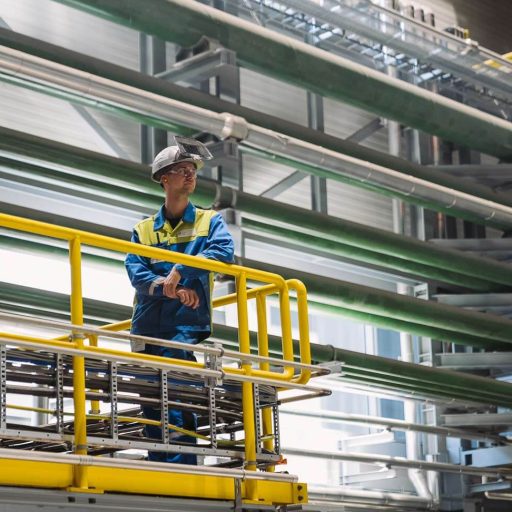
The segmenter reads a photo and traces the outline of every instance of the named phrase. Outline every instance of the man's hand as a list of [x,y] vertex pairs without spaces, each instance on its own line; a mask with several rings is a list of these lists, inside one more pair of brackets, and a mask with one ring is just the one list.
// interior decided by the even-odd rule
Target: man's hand
[[180,280],[181,280],[181,276],[179,272],[174,267],[165,279],[163,283],[163,294],[168,297],[173,299],[177,298],[176,289]]
[[183,305],[190,307],[193,309],[197,309],[199,305],[200,301],[198,294],[193,289],[185,288],[181,288],[176,291],[177,297]]

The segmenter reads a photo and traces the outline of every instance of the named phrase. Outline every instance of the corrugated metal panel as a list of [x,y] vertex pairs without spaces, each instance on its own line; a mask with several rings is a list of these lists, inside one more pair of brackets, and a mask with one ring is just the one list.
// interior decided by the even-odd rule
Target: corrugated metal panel
[[306,91],[294,86],[257,73],[247,69],[243,68],[240,71],[241,104],[258,111],[274,115],[283,119],[304,125],[307,124],[307,112]]
[[[260,158],[255,157],[251,155],[244,155],[243,160],[243,171],[244,191],[257,195],[261,194],[284,179],[296,170],[295,169]],[[309,176],[305,176],[303,180],[291,187],[274,199],[283,202],[304,208],[311,208],[311,192]]]
[[[0,16],[9,28],[36,38],[128,67],[139,69],[138,32],[64,6],[49,0],[0,0]],[[81,147],[117,156],[117,151],[113,149],[77,111],[71,104],[51,97],[2,83],[0,105],[3,115],[2,124],[7,127]],[[93,109],[87,111],[122,149],[122,156],[139,160],[139,129],[137,124]]]
[[328,182],[328,214],[334,216],[382,229],[393,230],[392,211],[392,201],[388,197],[337,182]]
[[2,113],[2,126],[38,136],[56,140],[76,146],[113,155],[114,154],[95,132],[68,102],[36,92],[23,89],[7,83],[0,82],[0,109]]
[[[328,213],[334,216],[344,218],[376,227],[392,230],[392,212],[391,199],[375,193],[337,182],[328,181]],[[325,119],[325,132],[340,138],[346,138],[376,118],[375,115],[345,104],[329,99],[324,99]],[[384,152],[388,152],[388,138],[386,129],[382,128],[360,144]]]
[[7,24],[15,31],[58,45],[118,64],[129,68],[138,69],[139,65],[138,32],[123,26],[116,24],[49,0],[0,0],[0,15]]

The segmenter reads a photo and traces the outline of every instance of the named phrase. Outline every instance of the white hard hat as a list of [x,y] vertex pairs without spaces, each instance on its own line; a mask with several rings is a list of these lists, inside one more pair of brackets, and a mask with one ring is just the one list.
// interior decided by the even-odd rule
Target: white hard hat
[[157,154],[152,164],[152,172],[151,177],[153,181],[160,183],[161,176],[165,170],[175,164],[182,162],[190,162],[194,164],[197,170],[201,169],[204,165],[202,158],[198,155],[185,154],[181,151],[179,146],[175,145],[174,146],[170,146],[164,149]]

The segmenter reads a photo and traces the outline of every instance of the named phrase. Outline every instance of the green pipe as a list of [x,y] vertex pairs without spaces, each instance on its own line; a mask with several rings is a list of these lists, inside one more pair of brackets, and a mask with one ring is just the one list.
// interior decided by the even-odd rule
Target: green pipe
[[[327,251],[331,255],[336,255],[352,258],[356,263],[365,262],[401,272],[406,272],[411,275],[440,281],[475,290],[487,292],[498,292],[507,289],[502,286],[475,278],[397,258],[320,238],[306,235],[272,225],[256,222],[249,219],[244,219],[242,225],[245,232],[262,233],[269,234],[273,237],[287,242],[293,240],[304,246]],[[162,200],[157,190],[151,195],[126,188],[122,189],[115,185],[108,186],[106,182],[91,179],[57,169],[47,168],[17,161],[0,156],[0,174],[2,168],[7,169],[6,176],[9,180],[23,183],[28,179],[37,178],[40,184],[57,186],[64,192],[69,192],[64,183],[71,187],[73,196],[89,198],[93,197],[97,200],[104,201],[111,205],[117,204],[125,208],[136,205],[141,206],[150,213],[157,210],[161,206]],[[201,202],[201,194],[196,194],[195,201]]]
[[[342,376],[340,382],[346,381],[366,386],[371,389],[377,388],[385,391],[387,390],[404,393],[404,392],[422,399],[428,398],[428,396],[436,396],[436,398],[447,401],[458,400],[462,402],[482,403],[486,405],[490,403],[487,397],[468,393],[455,395],[452,393],[440,390],[431,389],[428,385],[411,386],[406,384],[382,382],[373,378],[368,378],[364,376],[364,371],[360,374],[357,374]],[[508,408],[512,402],[509,398],[494,398]]]
[[[446,330],[441,328],[422,325],[410,322],[405,322],[388,317],[365,313],[315,301],[310,295],[308,301],[310,306],[360,322],[370,324],[397,331],[408,332],[420,336],[429,337],[433,339],[449,341],[455,343],[484,348],[507,350],[511,347],[506,343],[491,341],[487,339]],[[46,253],[50,252],[64,256],[67,252],[67,248],[56,241],[48,241],[47,239],[38,237],[33,240],[22,239],[9,236],[0,235],[0,244],[11,248],[18,247],[25,250],[36,251]],[[114,253],[104,257],[88,253],[85,247],[84,258],[93,259],[99,259],[101,263],[118,266],[122,264],[122,260],[114,259]]]
[[[207,206],[217,201],[219,207],[234,207],[243,213],[266,221],[267,228],[280,234],[278,223],[283,223],[294,227],[286,233],[300,241],[303,235],[315,237],[315,247],[323,245],[328,251],[331,244],[342,244],[379,254],[383,261],[393,257],[397,266],[403,265],[403,270],[420,275],[421,265],[437,269],[441,281],[449,282],[456,274],[469,277],[461,279],[464,286],[482,289],[477,280],[485,281],[490,289],[512,287],[512,270],[510,266],[480,257],[471,256],[458,251],[437,247],[431,244],[378,229],[241,192],[235,192],[227,187],[219,187],[212,181],[199,179],[193,199],[198,205]],[[163,200],[160,187],[149,179],[149,166],[109,156],[1,127],[0,128],[0,151],[10,160],[19,159],[19,155],[46,162],[47,172],[58,178],[81,177],[95,181],[100,181],[104,189],[110,188],[113,193],[142,205],[155,204]],[[83,171],[77,174],[73,169]]]
[[62,3],[135,29],[187,47],[194,45],[204,35],[235,51],[242,64],[316,93],[343,101],[426,132],[504,159],[512,158],[512,130],[509,123],[380,73],[314,47],[240,19],[200,3],[184,0],[145,0],[143,4],[138,0],[56,0]]
[[[343,140],[328,134],[235,104],[205,93],[160,79],[64,48],[0,27],[0,44],[36,56],[144,90],[219,113],[229,112],[244,118],[250,123],[347,155],[426,180],[450,188],[505,205],[512,206],[512,201],[505,195],[497,193],[488,188],[477,185],[468,180],[461,180],[446,173],[410,162],[406,160],[374,150],[348,140]],[[361,186],[361,182],[355,185]]]
[[367,190],[379,194],[394,198],[429,209],[477,223],[484,224],[503,230],[510,230],[510,224],[506,219],[482,218],[486,216],[480,213],[471,211],[463,207],[459,208],[457,202],[447,206],[437,201],[423,198],[402,192],[398,191],[392,187],[374,183],[370,180],[366,181],[366,176],[359,179],[348,176],[339,171],[316,164],[313,164],[277,154],[260,148],[248,146],[243,141],[239,147],[241,152],[261,158],[267,159],[289,167],[295,168],[311,175],[330,180],[336,181]]
[[[443,370],[347,350],[327,345],[311,344],[313,361],[324,363],[342,361],[348,370],[354,368],[366,369],[370,372],[388,375],[404,375],[410,377],[412,382],[416,381],[419,385],[443,387],[445,383],[448,390],[455,381],[462,389],[471,390],[473,400],[494,405],[509,406],[508,398],[512,386],[508,383],[448,370]],[[0,287],[0,302],[2,310],[60,319],[69,321],[69,296],[61,293],[38,290],[33,288],[3,283]],[[131,316],[131,307],[117,305],[92,299],[84,298],[84,312],[87,323],[94,325],[124,320]],[[215,324],[214,335],[228,345],[238,347],[238,333],[236,328]],[[269,345],[272,355],[282,356],[281,347],[282,342],[279,336],[269,335]],[[250,331],[251,348],[256,352],[257,342],[257,332]],[[421,394],[428,397],[440,397],[434,390]],[[299,342],[294,339],[294,351],[299,354]],[[93,258],[91,254],[85,254],[84,261]],[[491,395],[481,396],[480,389]],[[400,385],[394,385],[391,389],[400,390]],[[378,385],[382,387],[387,384],[383,381]],[[60,249],[61,254],[64,255],[65,249]],[[363,382],[361,377],[356,381]]]
[[298,248],[307,247],[316,249],[329,254],[349,258],[356,264],[362,262],[393,270],[413,276],[420,276],[429,280],[434,280],[444,282],[463,287],[484,292],[499,292],[507,289],[502,285],[488,282],[475,277],[466,276],[450,271],[427,265],[422,264],[373,251],[319,237],[304,234],[292,229],[287,229],[277,225],[261,222],[248,218],[242,218],[241,225],[244,233],[252,233],[256,235],[266,235],[272,240],[276,240],[288,243],[295,242]]
[[297,278],[305,284],[312,302],[315,302],[315,297],[320,297],[324,306],[333,306],[363,314],[374,315],[409,324],[416,324],[437,329],[441,329],[452,334],[452,342],[461,334],[479,337],[489,345],[495,346],[496,342],[501,345],[512,343],[512,321],[495,315],[469,311],[453,306],[449,306],[415,298],[329,278],[288,269],[275,265],[254,261],[243,258],[243,264],[250,267],[259,268],[282,275],[287,278]]
[[[378,376],[388,379],[396,379],[412,383],[416,382],[418,378],[417,368],[413,365],[404,362],[385,359],[383,362],[381,357],[339,349],[334,349],[341,352],[334,357],[339,357],[343,362],[343,371],[349,372],[363,369],[370,375]],[[462,383],[460,379],[460,373],[443,371],[442,382],[437,373],[439,370],[426,366],[424,378],[429,379],[434,378],[438,380],[431,385],[437,385],[446,390],[458,391],[464,395],[468,393],[467,382]],[[478,380],[478,388],[477,392],[480,394],[487,394],[495,396],[499,394],[503,398],[512,400],[510,392],[511,384],[484,378],[483,381]],[[387,361],[392,361],[392,364],[387,364]],[[502,389],[499,393],[498,388]]]
[[[509,229],[512,224],[510,216],[506,211],[502,214],[484,205],[475,205],[475,199],[470,200],[471,205],[467,205],[464,201],[454,201],[449,190],[443,204],[440,198],[430,193],[426,199],[419,194],[409,194],[398,191],[394,185],[384,183],[380,184],[371,183],[365,179],[355,179],[347,177],[333,168],[336,164],[331,163],[323,167],[313,164],[304,162],[303,152],[292,158],[278,155],[265,149],[259,148],[250,150],[261,157],[282,162],[305,170],[311,174],[355,185],[382,193],[429,208],[435,209],[449,215],[457,215],[467,220],[475,222],[484,222],[499,229]],[[186,121],[181,125],[165,114],[161,115],[152,111],[141,113],[129,106],[125,106],[122,101],[117,103],[112,103],[110,97],[106,99],[91,99],[84,93],[82,89],[64,88],[50,80],[35,80],[23,77],[23,73],[9,73],[0,73],[0,78],[4,81],[18,85],[69,101],[97,108],[104,111],[130,118],[136,121],[174,132],[190,135],[195,132],[185,127]],[[240,147],[246,150],[251,141],[243,141]],[[360,168],[368,164],[360,162]],[[199,126],[196,121],[195,128]],[[218,130],[214,134],[219,135]]]
[[[379,372],[374,372],[370,371],[365,368],[354,368],[343,365],[341,372],[342,376],[354,376],[363,379],[373,380],[375,382],[381,382],[384,384],[392,385],[406,389],[421,391],[427,391],[441,395],[456,397],[463,399],[467,399],[468,391],[461,386],[451,386],[444,383],[431,383],[427,384],[424,382],[418,383],[416,378],[414,379],[404,378],[399,375],[386,375]],[[490,398],[497,396],[493,393],[488,393],[479,389],[479,397],[484,398]],[[508,400],[512,405],[512,397],[509,389],[507,393],[498,397],[502,400]]]
[[162,205],[162,200],[157,194],[151,195],[127,188],[122,189],[122,197],[119,193],[120,188],[115,186],[108,186],[103,182],[97,179],[93,179],[63,171],[59,169],[44,167],[14,160],[0,156],[0,173],[11,181],[25,183],[31,179],[38,179],[38,186],[52,186],[52,190],[58,189],[62,192],[67,193],[71,190],[74,197],[90,198],[103,203],[128,208],[138,205],[148,210],[152,213]]
[[512,286],[512,273],[508,265],[483,258],[465,254],[462,260],[460,251],[443,249],[440,253],[438,247],[428,243],[408,237],[392,233],[388,231],[359,224],[346,220],[311,211],[306,214],[305,209],[282,203],[277,206],[275,201],[260,197],[256,200],[248,194],[242,193],[237,195],[236,208],[246,215],[259,219],[266,219],[270,218],[275,222],[291,225],[299,232],[399,258],[482,279],[504,286]]
[[[159,185],[150,180],[150,166],[114,157],[9,129],[4,127],[0,127],[0,150],[8,167],[7,161],[19,160],[15,155],[26,157],[47,162],[47,174],[71,183],[75,180],[80,183],[80,177],[87,181],[88,185],[92,181],[101,183],[103,191],[109,187],[119,195],[135,201],[139,204],[148,205],[163,204],[163,194]],[[198,204],[205,205],[211,205],[215,200],[217,188],[215,183],[207,180],[199,180],[192,200]],[[78,175],[74,170],[85,171]]]
[[339,315],[356,321],[399,332],[406,332],[418,336],[430,338],[434,340],[443,341],[451,343],[489,350],[502,350],[506,351],[510,350],[510,344],[467,334],[410,322],[401,321],[393,318],[361,312],[319,302],[309,298],[309,304],[314,307],[332,314]]

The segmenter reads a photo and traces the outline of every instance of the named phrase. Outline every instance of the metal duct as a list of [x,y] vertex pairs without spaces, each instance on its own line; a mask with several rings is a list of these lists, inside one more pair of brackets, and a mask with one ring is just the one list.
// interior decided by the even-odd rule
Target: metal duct
[[0,49],[0,79],[69,100],[110,111],[155,126],[184,133],[184,126],[209,132],[221,138],[234,138],[242,141],[242,149],[272,160],[281,161],[315,175],[378,190],[417,204],[503,229],[510,229],[512,225],[512,207],[500,204],[476,197],[377,165],[351,157],[247,123],[245,119],[229,114],[219,114],[99,77],[4,47]]
[[488,435],[484,433],[479,433],[475,431],[439,426],[414,423],[403,420],[334,411],[323,410],[313,411],[292,410],[281,408],[280,414],[314,418],[323,421],[328,421],[361,425],[375,427],[381,427],[391,431],[412,431],[441,436],[484,441],[490,443],[496,443],[501,444],[508,443],[506,439],[498,435]]
[[[406,507],[416,510],[435,510],[435,501],[427,498],[397,493],[376,491],[372,491],[361,489],[352,489],[341,486],[333,487],[318,485],[308,485],[308,489],[309,503],[321,500],[341,502],[348,507],[350,503],[364,504],[368,506],[384,506],[391,507],[395,510]],[[322,506],[319,510],[324,510]]]
[[246,66],[287,81],[321,95],[332,97],[421,130],[498,157],[504,159],[512,159],[512,124],[505,121],[378,72],[310,45],[240,19],[234,16],[192,0],[145,0],[143,8],[138,0],[55,0],[62,3],[128,26],[132,28],[184,46],[193,46],[203,35],[219,41],[223,45],[237,52],[237,56]]

